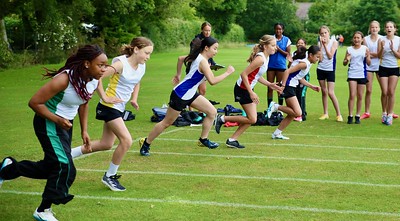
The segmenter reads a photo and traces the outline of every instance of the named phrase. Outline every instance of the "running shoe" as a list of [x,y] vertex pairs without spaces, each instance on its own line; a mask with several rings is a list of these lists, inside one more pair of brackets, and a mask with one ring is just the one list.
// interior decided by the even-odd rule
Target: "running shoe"
[[336,117],[336,121],[339,122],[343,122],[343,119],[341,115],[340,115]]
[[347,124],[353,124],[353,116],[348,116]]
[[360,119],[365,119],[370,118],[370,113],[363,113],[365,114],[361,115]]
[[361,123],[360,120],[360,116],[355,116],[355,124],[360,124]]
[[392,115],[388,115],[386,119],[386,120],[385,124],[389,126],[391,126],[393,121],[393,116]]
[[229,141],[229,139],[227,139],[226,144],[227,147],[236,148],[242,149],[246,147],[244,146],[239,144],[239,142],[237,140],[233,141]]
[[294,121],[301,122],[303,121],[302,116],[301,116],[294,118]]
[[219,145],[220,144],[211,141],[207,138],[208,139],[202,140],[201,137],[198,141],[198,146],[201,147],[208,147],[210,149],[214,149],[218,147]]
[[38,212],[36,208],[35,212],[33,214],[34,219],[38,221],[59,221],[54,217],[55,213],[53,212],[51,208],[47,209],[46,209],[42,212]]
[[215,130],[218,135],[220,132],[221,126],[224,124],[221,118],[223,116],[219,114],[217,114],[215,121],[214,119],[215,125]]
[[387,116],[386,114],[383,114],[381,118],[381,122],[384,124],[386,124]]
[[[13,161],[9,158],[4,158],[4,159],[1,165],[0,171],[5,167],[11,164],[12,162]],[[2,185],[2,184],[4,181],[5,180],[0,177],[0,189]]]
[[268,119],[271,118],[272,113],[277,111],[278,109],[275,104],[277,104],[273,101],[272,101],[269,106],[267,110],[267,115]]
[[106,173],[105,173],[102,179],[102,182],[113,191],[124,191],[127,189],[121,185],[118,180],[121,176],[116,174],[112,176],[108,177],[106,175]]
[[280,132],[280,134],[274,134],[273,132],[272,137],[272,139],[277,139],[288,140],[291,138],[283,136]]
[[399,118],[399,115],[393,113],[393,118],[395,119]]
[[149,146],[145,146],[144,143],[146,138],[141,138],[139,141],[139,147],[141,148],[140,151],[140,155],[145,156],[150,156],[150,148]]
[[328,114],[325,114],[321,115],[322,116],[318,119],[320,120],[324,120],[329,119],[329,118]]

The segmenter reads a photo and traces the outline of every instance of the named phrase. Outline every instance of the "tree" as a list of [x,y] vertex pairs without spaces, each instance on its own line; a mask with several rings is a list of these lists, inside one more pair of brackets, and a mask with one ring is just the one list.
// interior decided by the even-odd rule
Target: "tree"
[[212,24],[216,33],[224,35],[230,30],[230,25],[235,23],[237,16],[242,13],[245,9],[247,0],[199,0],[193,4],[199,17],[204,17],[204,19]]
[[300,21],[296,16],[296,7],[291,0],[261,0],[257,1],[247,1],[247,9],[238,17],[241,18],[236,21],[244,28],[247,38],[252,41],[257,41],[262,35],[267,34],[274,34],[274,24],[279,22],[285,24],[285,35],[288,35],[292,40],[301,36],[301,29],[302,29]]

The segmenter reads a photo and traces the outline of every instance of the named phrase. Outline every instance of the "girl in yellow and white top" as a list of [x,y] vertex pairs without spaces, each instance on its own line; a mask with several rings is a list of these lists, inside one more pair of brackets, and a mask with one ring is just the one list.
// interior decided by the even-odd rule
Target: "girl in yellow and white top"
[[101,98],[96,110],[96,119],[100,120],[104,120],[103,133],[101,140],[95,141],[91,144],[91,149],[86,149],[81,146],[77,147],[72,150],[72,156],[77,157],[83,154],[98,151],[108,150],[112,148],[116,138],[118,138],[119,143],[113,154],[109,168],[102,178],[102,182],[113,191],[123,191],[126,189],[119,182],[120,175],[117,175],[117,171],[126,153],[132,144],[132,138],[122,118],[123,112],[127,103],[130,102],[135,109],[139,109],[139,105],[137,101],[140,85],[140,81],[145,73],[146,68],[145,64],[153,51],[153,44],[150,39],[143,37],[137,37],[132,40],[130,45],[123,46],[122,51],[123,55],[113,59],[112,64],[105,76],[111,76],[111,77],[105,93],[100,80],[98,91]]

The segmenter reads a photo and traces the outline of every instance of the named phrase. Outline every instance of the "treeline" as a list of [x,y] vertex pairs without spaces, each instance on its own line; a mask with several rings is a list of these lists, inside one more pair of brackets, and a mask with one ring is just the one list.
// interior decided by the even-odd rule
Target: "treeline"
[[255,42],[264,34],[274,34],[273,25],[278,22],[285,24],[285,35],[289,36],[294,43],[298,37],[306,38],[309,44],[316,43],[318,30],[321,25],[329,25],[333,34],[341,34],[345,36],[345,40],[349,43],[353,32],[359,30],[367,34],[369,21],[376,20],[381,21],[381,29],[383,33],[385,21],[391,20],[397,23],[400,15],[398,5],[400,0],[357,0],[353,1],[339,0],[326,0],[314,1],[308,13],[308,18],[302,20],[296,17],[297,2],[292,0],[149,0],[145,1],[137,0],[15,0],[2,2],[0,13],[0,68],[7,68],[12,66],[36,63],[56,63],[61,61],[81,44],[96,43],[103,47],[110,56],[116,55],[121,45],[129,43],[132,38],[140,35],[148,37],[155,43],[155,50],[160,51],[181,46],[187,46],[190,41],[200,30],[200,26],[203,21],[209,21],[213,27],[213,36],[224,42]]

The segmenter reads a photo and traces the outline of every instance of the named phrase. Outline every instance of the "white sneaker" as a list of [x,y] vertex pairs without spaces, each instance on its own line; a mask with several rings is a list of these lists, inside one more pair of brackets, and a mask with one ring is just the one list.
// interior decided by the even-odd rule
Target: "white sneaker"
[[[2,165],[1,163],[0,171],[5,167],[11,164],[12,162],[13,161],[9,158],[5,158],[3,161]],[[0,189],[2,185],[2,184],[4,181],[5,180],[0,177]]]
[[273,133],[272,135],[272,139],[277,139],[288,140],[291,138],[283,136],[281,133],[276,135],[276,134]]
[[55,214],[50,207],[49,209],[45,209],[44,212],[38,212],[36,208],[35,212],[33,213],[33,217],[36,219],[34,220],[41,221],[58,221],[54,216]]
[[277,104],[273,101],[272,101],[269,106],[267,110],[267,116],[269,119],[274,111],[275,113],[278,109],[275,104]]

